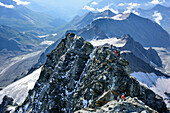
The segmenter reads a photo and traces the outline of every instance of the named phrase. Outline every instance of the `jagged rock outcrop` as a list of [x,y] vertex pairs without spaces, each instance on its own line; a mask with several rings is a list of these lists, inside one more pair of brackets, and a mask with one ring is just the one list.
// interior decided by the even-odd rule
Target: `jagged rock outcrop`
[[158,112],[145,105],[144,103],[136,98],[126,97],[126,99],[122,101],[113,100],[109,102],[103,106],[96,109],[86,108],[85,109],[76,111],[75,113],[116,113],[114,112],[118,113],[120,112],[127,113],[135,112],[142,113],[158,113]]
[[121,51],[127,50],[133,52],[133,54],[144,61],[149,64],[151,63],[155,65],[153,66],[162,67],[162,62],[158,54],[154,49],[150,48],[148,50],[144,49],[144,48],[140,43],[135,41],[131,36],[127,34],[128,35],[122,35],[121,38],[122,40],[126,40],[127,41],[125,45],[124,46],[119,48]]
[[11,112],[7,110],[7,107],[11,105],[12,106],[16,105],[15,106],[17,105],[15,104],[13,99],[7,96],[4,96],[3,101],[0,105],[0,113],[7,113]]
[[[95,48],[88,42],[87,42],[82,38],[72,33],[66,34],[66,36],[48,56],[47,60],[43,68],[40,76],[38,81],[37,81],[33,90],[29,91],[29,95],[26,99],[24,103],[16,109],[16,112],[44,112],[48,113],[55,112],[73,112],[84,108],[89,107],[94,109],[107,103],[112,100],[114,101],[117,97],[123,93],[126,93],[126,95],[132,97],[136,97],[144,103],[153,109],[159,112],[167,112],[166,106],[162,98],[154,93],[154,92],[139,84],[139,82],[129,75],[130,71],[129,62],[124,59],[120,56],[119,51],[107,46]],[[147,108],[146,106],[141,108]]]
[[19,109],[23,112],[29,111],[32,112],[51,112],[55,111],[56,112],[73,111],[73,96],[75,89],[75,87],[78,81],[88,59],[89,59],[89,55],[92,51],[93,50],[93,46],[82,38],[74,35],[75,34],[68,34],[65,39],[62,40],[58,45],[48,56],[46,63],[43,68],[40,77],[35,86],[33,90],[29,92],[29,96],[24,103]]
[[139,58],[131,52],[125,52],[121,54],[123,58],[129,61],[130,62],[129,66],[130,66],[132,72],[139,72],[150,73],[154,73],[159,76],[163,76],[168,77],[168,75],[164,74],[158,70],[154,69],[151,65],[150,67],[150,64],[147,63]]
[[[159,56],[158,57],[158,53],[155,51],[157,50],[155,50],[150,47],[147,51],[146,54],[149,59],[153,64],[154,65],[157,65],[158,67],[162,67],[162,62]],[[154,64],[154,63],[155,63],[156,64]]]

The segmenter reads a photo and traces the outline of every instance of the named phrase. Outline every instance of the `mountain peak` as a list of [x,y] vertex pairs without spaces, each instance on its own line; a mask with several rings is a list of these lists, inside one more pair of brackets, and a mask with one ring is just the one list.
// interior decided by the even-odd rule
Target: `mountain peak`
[[23,104],[17,108],[16,112],[22,111],[27,112],[64,112],[73,112],[87,107],[94,108],[104,105],[110,101],[114,99],[116,103],[116,98],[124,93],[128,96],[132,97],[137,97],[144,103],[150,107],[155,109],[158,111],[166,111],[167,109],[163,100],[151,90],[139,84],[139,82],[129,75],[130,71],[129,62],[121,57],[119,51],[109,46],[105,46],[94,48],[90,43],[86,41],[82,38],[72,33],[66,34],[66,36],[49,55],[40,75],[39,79],[36,83],[34,89],[29,92],[29,95]]
[[153,9],[156,10],[165,9],[169,8],[169,7],[164,6],[160,4],[158,4],[154,6]]
[[110,10],[106,10],[97,14],[102,15],[106,15],[110,17],[115,15],[115,13],[114,13]]
[[133,40],[133,39],[129,34],[125,34],[121,36],[121,39],[124,40]]

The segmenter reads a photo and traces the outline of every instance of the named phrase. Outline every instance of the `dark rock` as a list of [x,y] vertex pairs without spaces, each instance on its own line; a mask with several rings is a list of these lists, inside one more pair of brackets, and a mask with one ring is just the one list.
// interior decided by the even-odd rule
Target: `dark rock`
[[11,112],[7,110],[7,108],[9,105],[14,106],[15,105],[16,107],[16,104],[15,104],[13,99],[5,95],[1,104],[0,105],[0,113],[9,113]]
[[158,53],[154,50],[155,49],[149,48],[146,53],[146,54],[150,61],[151,61],[157,65],[158,67],[162,67],[162,62],[159,56],[158,57]]
[[130,35],[124,35],[120,38],[123,40],[126,40],[127,41],[125,45],[119,49],[122,50],[120,51],[126,50],[130,51],[137,57],[149,64],[152,63],[150,64],[155,64],[154,66],[158,67],[162,67],[162,62],[158,54],[155,50],[151,48],[147,50],[145,50],[143,46],[138,42],[137,42],[134,40],[133,39]]

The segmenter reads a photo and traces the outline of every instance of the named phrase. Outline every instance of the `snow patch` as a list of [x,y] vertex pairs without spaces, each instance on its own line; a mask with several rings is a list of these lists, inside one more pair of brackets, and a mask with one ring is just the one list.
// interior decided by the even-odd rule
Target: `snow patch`
[[111,19],[118,20],[124,20],[128,18],[130,14],[131,13],[126,13],[128,14],[118,14],[111,18]]
[[133,52],[128,50],[124,50],[120,52],[121,54],[124,53],[131,53]]
[[140,14],[134,10],[131,12],[139,16]]
[[169,101],[164,99],[170,99],[170,96],[169,98],[166,94],[165,96],[165,92],[170,93],[170,78],[167,78],[163,76],[158,76],[154,73],[149,73],[137,72],[133,72],[135,73],[130,74],[134,77],[142,84],[146,86],[160,96],[163,97],[164,100],[167,105],[167,107],[170,107],[170,103],[167,102]]
[[27,16],[23,15],[31,24],[35,24],[34,21],[35,20],[33,20]]
[[163,66],[163,67],[164,68],[158,69],[165,73],[169,75],[170,77],[170,53],[166,48],[158,47],[153,47],[153,49],[155,49],[158,53],[158,54],[161,59]]
[[152,16],[154,18],[155,22],[159,24],[160,25],[161,25],[160,22],[163,18],[161,14],[162,13],[160,13],[157,11],[156,10]]
[[52,33],[54,34],[49,34],[38,36],[40,38],[45,38],[49,36],[55,36],[59,34],[55,33]]
[[41,45],[51,45],[55,42],[53,41],[44,41],[39,44]]
[[30,74],[23,78],[9,85],[2,90],[0,92],[0,103],[1,103],[4,96],[6,95],[13,98],[15,100],[13,101],[20,105],[21,104],[23,103],[28,94],[28,92],[29,90],[34,88],[35,83],[38,79],[40,75],[41,69],[43,67],[40,67],[40,68],[36,70]]
[[52,33],[52,36],[56,36],[57,34],[58,33],[54,33],[53,35]]
[[157,67],[157,65],[151,61],[150,60],[150,64],[155,67]]
[[88,101],[84,99],[83,100],[83,106],[86,107],[87,107]]
[[106,44],[106,43],[111,44],[114,46],[119,47],[123,47],[125,45],[126,41],[124,40],[118,39],[114,37],[113,38],[98,40],[94,39],[89,42],[94,46],[100,46]]
[[9,113],[14,113],[17,106],[7,106],[7,111],[11,112]]
[[[125,20],[129,17],[130,13],[125,13],[127,14],[118,14],[112,17],[106,17],[108,16],[104,17],[99,17],[94,20],[101,19],[107,19],[120,20]],[[135,13],[137,13],[136,11]]]
[[44,38],[49,36],[49,34],[45,35],[37,36],[40,38]]

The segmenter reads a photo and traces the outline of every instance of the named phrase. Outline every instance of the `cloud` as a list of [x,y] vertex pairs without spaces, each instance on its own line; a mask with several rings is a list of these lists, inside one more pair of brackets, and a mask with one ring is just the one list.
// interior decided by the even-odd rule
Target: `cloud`
[[137,7],[139,7],[141,5],[137,3],[130,3],[127,5],[129,5],[131,9]]
[[162,13],[160,13],[157,11],[155,11],[153,15],[152,15],[156,23],[157,22],[160,26],[160,22],[163,18],[161,14]]
[[14,1],[18,4],[16,5],[27,5],[31,3],[27,1],[16,0],[12,0]]
[[139,16],[140,14],[134,10],[131,12]]
[[91,3],[91,5],[98,5],[98,3],[94,1],[94,2]]
[[98,8],[96,9],[92,7],[88,6],[84,6],[83,9],[83,10],[87,10],[92,11],[102,12],[106,10],[109,10],[116,14],[120,13],[119,12],[118,10],[115,10],[109,7],[113,4],[110,4],[100,9]]
[[117,5],[119,6],[124,6],[125,4],[124,3],[120,3],[120,4]]
[[12,5],[7,5],[0,2],[0,6],[2,6],[6,8],[14,8],[14,6]]
[[[133,12],[133,13],[140,14],[134,11],[133,9],[134,9],[135,7],[139,7],[141,5],[137,3],[129,3],[128,5],[129,5],[129,7],[127,7],[127,10],[126,10],[123,12],[124,15],[125,13],[130,13]],[[133,10],[133,11],[132,11]]]
[[113,4],[110,4],[100,9],[97,8],[96,10],[99,12],[102,12],[106,10],[109,10],[116,14],[120,13],[119,12],[118,10],[115,10],[109,7]]
[[160,4],[163,3],[158,0],[154,0],[149,3],[154,4]]
[[89,6],[85,6],[84,5],[83,10],[96,11],[95,9]]

